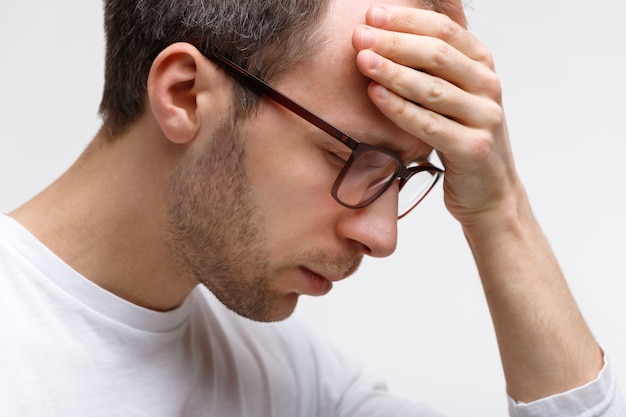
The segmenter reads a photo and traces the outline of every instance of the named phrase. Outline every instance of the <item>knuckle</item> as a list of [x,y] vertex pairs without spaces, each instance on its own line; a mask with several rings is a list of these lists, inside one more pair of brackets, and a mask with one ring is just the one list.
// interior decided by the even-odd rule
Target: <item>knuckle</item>
[[489,158],[492,153],[494,144],[492,138],[488,133],[483,131],[478,133],[474,136],[473,140],[470,141],[469,150],[473,158],[478,161],[485,161]]
[[420,120],[422,131],[428,136],[439,136],[442,132],[443,128],[443,124],[441,119],[439,115],[433,112],[427,112],[425,117]]
[[441,13],[440,17],[440,21],[438,27],[440,32],[438,37],[442,39],[447,41],[455,38],[459,34],[460,26],[455,22],[447,15]]
[[395,116],[399,119],[404,118],[409,112],[409,102],[403,99],[399,99],[397,103],[394,110]]
[[502,86],[500,80],[494,72],[489,72],[482,84],[483,91],[490,97],[500,102],[502,95]]
[[387,51],[390,55],[391,56],[396,56],[401,50],[403,46],[403,44],[400,38],[395,34],[393,33],[389,35],[388,39],[386,39],[384,44],[386,45]]
[[503,125],[505,120],[505,116],[503,108],[499,105],[495,103],[492,103],[491,108],[487,112],[488,122],[490,126],[499,126]]
[[482,46],[476,53],[475,59],[480,62],[487,66],[491,69],[493,70],[495,67],[493,56],[490,50],[486,47]]
[[435,42],[432,48],[432,61],[434,65],[440,68],[446,66],[450,58],[450,48],[448,44],[443,41],[439,40]]
[[390,62],[385,68],[386,77],[388,84],[389,88],[394,91],[398,91],[398,90],[403,82],[405,77],[404,78],[402,70],[399,65]]
[[426,91],[426,99],[428,103],[432,104],[440,101],[445,92],[445,85],[440,78],[433,77]]

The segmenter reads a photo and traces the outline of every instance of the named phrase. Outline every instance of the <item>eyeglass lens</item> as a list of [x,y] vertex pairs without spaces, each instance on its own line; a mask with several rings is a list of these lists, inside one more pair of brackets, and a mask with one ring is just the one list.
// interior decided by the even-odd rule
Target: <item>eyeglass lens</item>
[[401,194],[399,192],[398,203],[398,216],[401,218],[410,212],[430,191],[440,177],[442,173],[424,170],[422,171],[414,171],[413,175],[404,183]]
[[358,155],[353,161],[349,162],[340,184],[337,190],[337,198],[346,205],[354,207],[360,207],[367,204],[372,201],[386,189],[390,182],[394,180],[399,167],[397,160],[384,153],[373,150],[368,150]]
[[[336,198],[345,205],[355,208],[360,208],[372,202],[384,192],[397,178],[398,171],[401,167],[399,160],[386,153],[375,150],[367,150],[355,156],[354,160],[350,161],[338,181],[336,192]],[[426,170],[415,170],[409,178],[403,185],[401,194],[399,192],[398,211],[399,218],[406,215],[414,206],[418,204],[434,185],[440,174]]]

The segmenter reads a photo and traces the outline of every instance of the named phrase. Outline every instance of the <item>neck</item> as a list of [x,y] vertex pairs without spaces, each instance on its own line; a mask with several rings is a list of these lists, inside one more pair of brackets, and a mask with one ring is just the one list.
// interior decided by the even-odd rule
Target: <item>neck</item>
[[154,131],[138,135],[129,134],[111,143],[102,130],[74,165],[64,174],[36,197],[10,214],[63,260],[88,279],[107,290],[129,301],[147,308],[164,311],[179,306],[195,285],[193,281],[182,274],[169,257],[166,242],[166,220],[163,194],[166,190],[167,174],[174,164],[177,152],[167,140],[154,139],[161,137]]

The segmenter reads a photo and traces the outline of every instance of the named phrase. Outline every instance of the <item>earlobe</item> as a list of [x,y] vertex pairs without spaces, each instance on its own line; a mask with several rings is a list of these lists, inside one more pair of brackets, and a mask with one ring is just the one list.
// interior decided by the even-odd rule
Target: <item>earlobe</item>
[[155,119],[165,136],[171,141],[178,144],[188,143],[196,137],[202,125],[202,104],[208,101],[200,99],[203,94],[211,93],[210,82],[211,72],[215,73],[214,66],[192,45],[185,43],[177,43],[169,46],[161,52],[153,62],[148,79],[147,85],[149,106]]

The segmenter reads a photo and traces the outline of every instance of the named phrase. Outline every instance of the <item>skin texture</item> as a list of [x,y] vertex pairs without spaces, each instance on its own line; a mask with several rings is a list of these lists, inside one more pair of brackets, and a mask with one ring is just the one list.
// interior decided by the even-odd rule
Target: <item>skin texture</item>
[[476,260],[496,331],[509,394],[516,400],[527,402],[579,386],[594,378],[602,365],[601,352],[577,308],[554,256],[531,211],[525,192],[514,167],[502,105],[500,83],[496,76],[490,53],[477,39],[447,18],[418,10],[408,10],[390,6],[368,10],[367,24],[354,31],[353,43],[358,51],[357,63],[361,72],[375,81],[368,86],[371,99],[390,119],[437,150],[446,168],[444,189],[446,206],[461,224]]
[[[171,44],[155,59],[148,81],[147,111],[113,144],[101,131],[78,162],[41,194],[11,214],[72,267],[102,287],[134,303],[157,310],[169,310],[179,305],[199,281],[206,283],[227,306],[248,317],[269,322],[289,316],[301,294],[323,295],[332,283],[353,273],[363,256],[390,256],[397,243],[397,188],[392,187],[374,203],[357,211],[340,206],[330,197],[330,188],[341,167],[332,155],[338,145],[314,127],[266,99],[254,115],[234,126],[230,113],[233,81],[189,44]],[[526,402],[581,385],[596,377],[602,363],[601,352],[578,310],[548,244],[534,218],[514,166],[501,100],[501,87],[489,52],[476,38],[448,17],[411,7],[413,2],[336,1],[324,22],[329,36],[321,52],[279,79],[273,86],[360,140],[390,148],[405,160],[422,158],[435,149],[446,166],[445,199],[449,211],[460,222],[476,260],[498,338],[508,390],[513,398]]]

